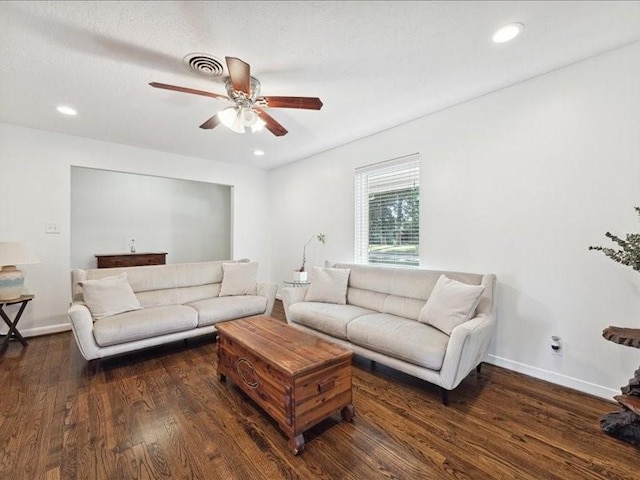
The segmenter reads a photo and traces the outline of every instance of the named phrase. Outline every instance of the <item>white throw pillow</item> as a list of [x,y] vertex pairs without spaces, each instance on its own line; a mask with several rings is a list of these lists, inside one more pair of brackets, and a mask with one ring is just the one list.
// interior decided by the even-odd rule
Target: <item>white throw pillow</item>
[[252,295],[257,295],[257,282],[258,262],[236,262],[232,263],[222,263],[223,277],[219,296]]
[[350,269],[343,269],[314,267],[311,273],[310,285],[305,297],[305,301],[310,302],[319,302],[339,304],[346,304],[346,295]]
[[84,301],[95,320],[109,316],[129,311],[141,309],[141,304],[132,289],[128,281],[126,272],[117,275],[105,277],[100,279],[90,280],[86,280],[78,283],[82,289]]
[[455,327],[469,320],[474,314],[485,287],[481,285],[470,285],[450,279],[442,274],[438,280],[419,316],[418,321],[432,325],[449,336]]

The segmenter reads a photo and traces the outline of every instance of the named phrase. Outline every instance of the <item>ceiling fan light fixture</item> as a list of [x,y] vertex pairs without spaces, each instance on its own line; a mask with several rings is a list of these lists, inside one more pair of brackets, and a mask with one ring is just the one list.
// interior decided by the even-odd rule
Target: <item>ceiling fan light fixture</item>
[[229,107],[217,113],[222,124],[229,128],[233,125],[237,114],[235,107]]
[[237,133],[242,133],[242,134],[246,133],[246,128],[240,116],[240,112],[237,113],[236,119],[232,127],[232,130]]
[[235,107],[229,107],[218,113],[218,117],[221,123],[231,130],[237,133],[245,133],[244,125],[239,117],[239,110]]
[[[228,96],[201,90],[156,82],[149,82],[151,87],[230,101],[236,105],[223,109],[200,125],[202,130],[211,130],[220,124],[237,133],[259,132],[265,128],[275,136],[280,137],[288,133],[287,129],[261,108],[288,108],[312,110],[321,110],[323,103],[318,97],[275,96],[269,97],[260,97],[260,82],[250,74],[250,65],[237,57],[224,57],[227,65],[228,76],[225,81],[225,86]],[[185,62],[192,66],[192,62],[200,70],[206,70],[207,74],[216,70],[220,63],[213,57],[205,59],[204,55],[195,54],[185,57]]]
[[261,131],[265,127],[266,123],[262,120],[252,108],[246,106],[242,107],[235,106],[233,107],[229,107],[218,113],[218,117],[221,123],[231,130],[237,133],[246,133],[248,128],[253,133]]
[[263,130],[266,124],[263,120],[256,115],[257,118],[255,122],[251,127],[252,134]]
[[257,122],[258,118],[257,114],[252,108],[248,107],[241,107],[239,115],[243,123],[247,127],[251,127]]
[[524,25],[521,23],[513,23],[502,27],[495,31],[492,37],[493,42],[498,43],[504,43],[512,40],[522,33],[524,29]]

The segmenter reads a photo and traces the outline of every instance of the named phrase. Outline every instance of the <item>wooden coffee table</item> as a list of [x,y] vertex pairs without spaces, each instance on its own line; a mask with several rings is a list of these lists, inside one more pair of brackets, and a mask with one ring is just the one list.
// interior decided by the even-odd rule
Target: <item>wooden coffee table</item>
[[295,454],[301,452],[305,445],[303,432],[340,410],[344,420],[351,421],[355,413],[352,403],[352,381],[351,366],[352,352],[267,316],[255,316],[216,324],[218,332],[218,373],[221,381],[225,381],[227,376],[272,417],[289,438],[289,444]]

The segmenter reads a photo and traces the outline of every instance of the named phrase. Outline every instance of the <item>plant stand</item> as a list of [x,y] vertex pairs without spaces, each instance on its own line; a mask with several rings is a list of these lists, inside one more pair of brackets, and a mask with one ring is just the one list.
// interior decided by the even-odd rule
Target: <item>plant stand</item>
[[[608,414],[602,417],[601,422],[601,427],[603,431],[609,435],[636,445],[640,445],[640,367],[634,373],[634,377],[630,380],[628,385],[621,387],[621,394],[613,398],[624,408],[621,411]],[[626,328],[616,327],[610,326],[603,331],[604,338],[615,343],[636,348],[640,348],[640,329]]]

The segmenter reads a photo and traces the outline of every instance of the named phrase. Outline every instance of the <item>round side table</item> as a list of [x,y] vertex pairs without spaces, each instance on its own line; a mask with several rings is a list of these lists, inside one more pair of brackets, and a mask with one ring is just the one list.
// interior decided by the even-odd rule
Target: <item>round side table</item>
[[310,285],[311,281],[286,281],[286,280],[282,282],[284,283],[285,287],[302,287]]

